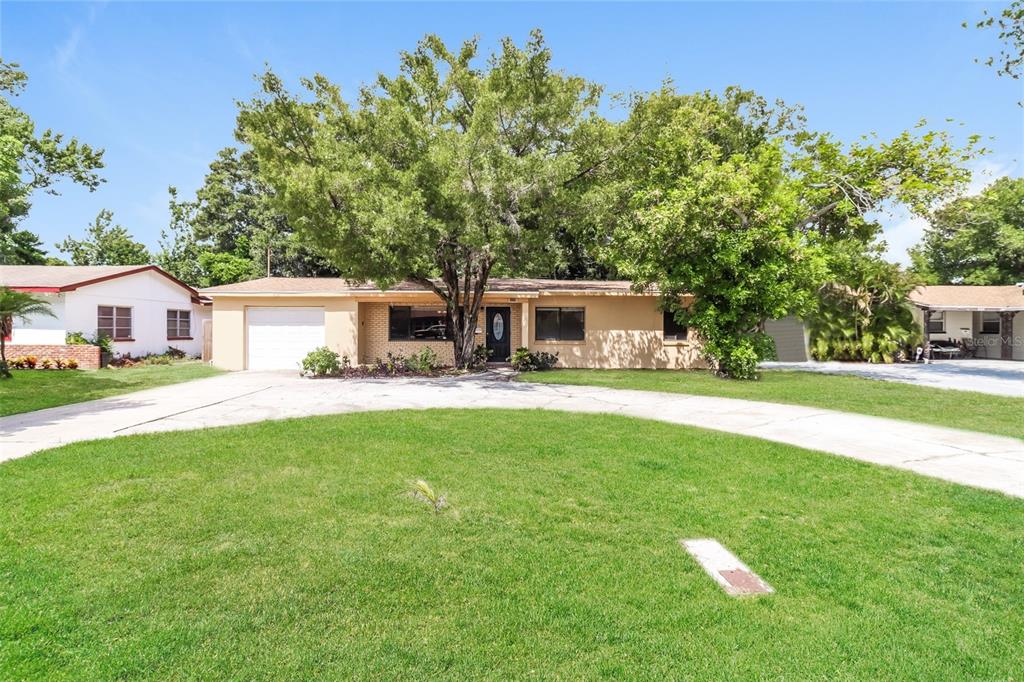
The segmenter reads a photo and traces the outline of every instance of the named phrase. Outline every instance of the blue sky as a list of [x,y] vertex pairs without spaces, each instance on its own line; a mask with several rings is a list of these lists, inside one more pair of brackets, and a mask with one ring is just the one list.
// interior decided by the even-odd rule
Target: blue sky
[[[93,194],[69,185],[60,197],[36,195],[32,212],[22,226],[40,234],[49,249],[68,234],[80,235],[101,208],[108,208],[135,236],[153,247],[168,221],[167,189],[170,184],[191,197],[218,149],[233,144],[235,101],[255,94],[254,76],[267,61],[287,80],[322,71],[350,94],[380,71],[394,72],[398,50],[411,48],[424,33],[433,32],[453,43],[478,34],[487,49],[507,34],[521,41],[534,26],[543,30],[559,67],[605,84],[612,91],[650,90],[670,76],[684,92],[737,84],[805,107],[810,126],[850,141],[869,131],[891,136],[925,118],[964,137],[973,131],[990,137],[991,156],[976,165],[975,190],[998,175],[1020,175],[1024,166],[1024,111],[1015,103],[1024,96],[1023,83],[1000,77],[972,60],[997,48],[994,35],[960,27],[994,5],[955,2],[917,3],[563,3],[350,4],[334,3],[4,3],[0,7],[0,55],[21,64],[31,77],[20,103],[42,127],[52,127],[106,150],[105,184]],[[892,258],[899,260],[918,237],[922,223],[900,214],[885,219]]]

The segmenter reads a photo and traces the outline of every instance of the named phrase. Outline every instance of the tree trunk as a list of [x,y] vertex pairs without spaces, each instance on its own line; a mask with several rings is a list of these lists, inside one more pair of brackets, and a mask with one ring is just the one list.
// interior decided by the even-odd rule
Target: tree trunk
[[5,325],[0,325],[0,377],[5,378],[12,378],[7,361],[6,354],[6,347],[5,343],[6,335],[6,330],[2,328]]
[[459,369],[471,369],[474,363],[475,339],[478,318],[493,261],[490,257],[484,254],[467,254],[460,258],[451,257],[441,262],[442,278],[442,287],[427,277],[412,277],[413,280],[424,285],[440,297],[445,303],[451,326],[454,361],[454,366]]

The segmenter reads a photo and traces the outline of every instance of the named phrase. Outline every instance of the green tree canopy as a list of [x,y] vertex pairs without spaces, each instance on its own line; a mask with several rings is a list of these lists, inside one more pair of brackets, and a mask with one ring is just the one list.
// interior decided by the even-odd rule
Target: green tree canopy
[[27,76],[17,65],[0,59],[0,262],[16,264],[44,264],[46,257],[35,234],[18,229],[18,223],[29,213],[31,194],[38,189],[56,195],[56,184],[65,179],[94,190],[101,181],[97,173],[102,167],[102,151],[81,143],[75,138],[67,139],[61,134],[48,129],[38,134],[30,117],[14,105],[14,98],[22,92],[27,83]]
[[[668,86],[646,98],[638,98],[622,131],[626,144],[610,169],[614,182],[601,191],[611,235],[608,257],[640,287],[656,283],[679,322],[698,328],[707,358],[723,374],[735,377],[754,377],[758,362],[772,355],[772,343],[762,330],[764,320],[813,310],[818,290],[841,273],[829,255],[844,241],[865,252],[881,232],[868,215],[894,202],[924,213],[937,199],[961,186],[969,177],[963,163],[971,157],[974,139],[967,149],[955,149],[943,133],[904,134],[888,142],[865,140],[846,147],[827,135],[808,132],[799,111],[779,103],[773,106],[753,93],[730,87],[722,94],[679,95]],[[693,304],[680,308],[679,295],[693,294]]]
[[956,199],[934,213],[920,243],[911,252],[914,269],[925,279],[932,283],[958,283],[982,285],[1013,284],[1024,280],[1024,178],[1003,178],[996,181],[978,195]]
[[175,188],[171,188],[171,231],[163,235],[161,252],[157,257],[158,263],[181,279],[200,286],[210,286],[235,282],[266,275],[293,277],[332,276],[338,273],[324,258],[300,241],[284,215],[273,206],[273,190],[260,178],[256,156],[251,150],[241,151],[235,148],[225,148],[218,153],[193,201],[179,201]]
[[112,212],[104,209],[100,211],[93,223],[88,227],[84,238],[78,241],[69,236],[57,246],[59,250],[69,255],[73,265],[130,265],[147,264],[152,260],[145,245],[134,240],[125,228],[120,225],[114,225]]
[[292,226],[329,258],[345,278],[373,281],[384,288],[406,278],[425,285],[445,301],[451,321],[456,364],[464,367],[472,361],[476,319],[490,275],[551,270],[558,253],[557,228],[565,224],[587,178],[603,159],[599,143],[609,128],[596,113],[601,89],[583,79],[556,71],[539,31],[522,47],[505,38],[498,53],[481,66],[475,39],[453,52],[437,36],[426,36],[414,51],[402,54],[398,76],[379,76],[374,85],[363,88],[354,104],[345,100],[338,88],[321,75],[303,81],[307,97],[292,95],[272,71],[262,77],[262,95],[242,107],[239,118],[241,136],[256,152],[262,177],[274,190],[276,202]]

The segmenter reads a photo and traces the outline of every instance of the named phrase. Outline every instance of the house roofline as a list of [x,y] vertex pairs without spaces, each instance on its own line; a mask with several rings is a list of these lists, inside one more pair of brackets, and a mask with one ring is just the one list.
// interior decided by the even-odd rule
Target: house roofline
[[931,311],[990,312],[1024,312],[1024,306],[999,307],[997,306],[962,306],[935,304],[931,304],[919,302],[912,302],[918,309],[927,309]]
[[152,271],[163,276],[189,292],[194,302],[199,302],[199,292],[193,288],[164,270],[158,266],[150,264],[133,269],[75,282],[58,287],[13,286],[9,288],[17,291],[43,293],[61,293],[73,291],[83,287],[107,281],[148,271]]

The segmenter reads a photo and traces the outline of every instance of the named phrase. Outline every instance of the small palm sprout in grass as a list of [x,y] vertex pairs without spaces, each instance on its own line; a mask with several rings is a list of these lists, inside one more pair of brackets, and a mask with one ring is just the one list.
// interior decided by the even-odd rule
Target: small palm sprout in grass
[[412,496],[431,505],[435,513],[438,513],[447,506],[446,498],[434,490],[431,485],[424,480],[418,479],[411,484],[412,490],[411,492]]

